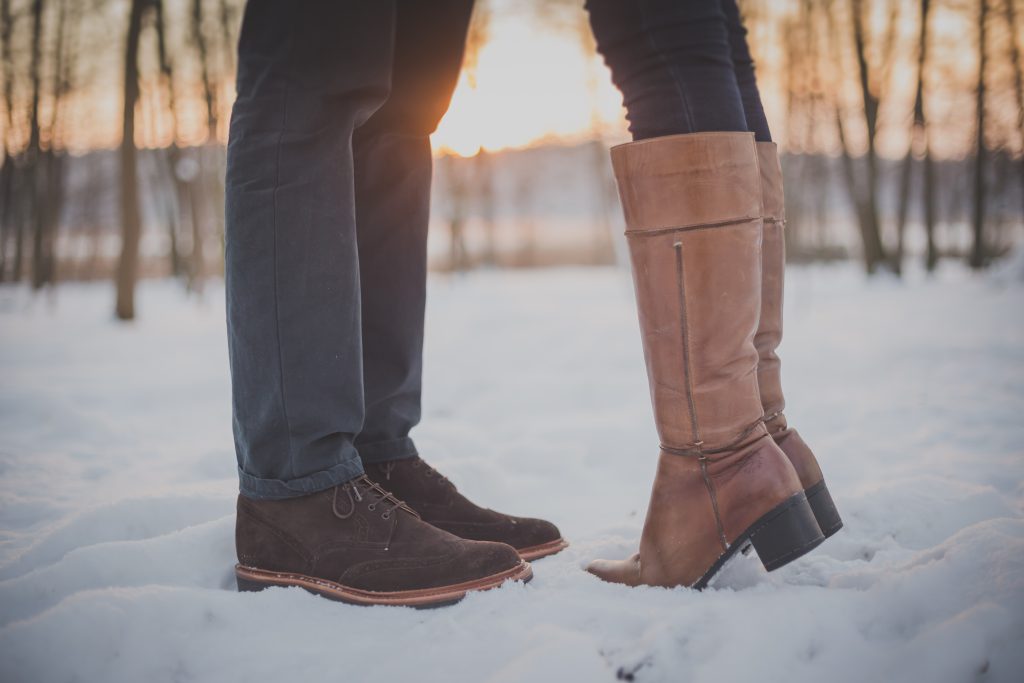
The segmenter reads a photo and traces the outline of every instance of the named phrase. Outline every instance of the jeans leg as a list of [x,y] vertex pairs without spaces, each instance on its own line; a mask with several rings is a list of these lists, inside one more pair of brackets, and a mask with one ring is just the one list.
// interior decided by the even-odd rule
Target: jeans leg
[[586,5],[598,50],[611,70],[613,81],[623,94],[630,130],[634,140],[682,133],[748,130],[731,55],[726,19],[719,0],[587,0]]
[[730,48],[737,82],[740,92],[748,130],[755,133],[755,139],[760,142],[768,142],[772,140],[757,84],[754,65],[746,39],[747,32],[740,15],[736,0],[720,0],[728,29]]
[[365,463],[416,456],[417,452],[409,432],[420,421],[420,405],[427,263],[426,246],[429,215],[432,157],[429,138],[447,109],[460,70],[466,36],[473,4],[472,0],[401,0],[397,3],[393,76],[389,100],[354,134],[356,211],[362,309],[363,369],[366,416],[362,430],[354,442]]
[[394,24],[393,1],[361,0],[323,3],[310,0],[250,0],[246,8],[239,44],[238,96],[232,112],[226,175],[226,294],[228,344],[232,383],[233,425],[241,493],[258,498],[287,498],[327,488],[363,473],[353,441],[364,421],[360,327],[360,299],[351,141],[353,131],[386,101],[390,81]]

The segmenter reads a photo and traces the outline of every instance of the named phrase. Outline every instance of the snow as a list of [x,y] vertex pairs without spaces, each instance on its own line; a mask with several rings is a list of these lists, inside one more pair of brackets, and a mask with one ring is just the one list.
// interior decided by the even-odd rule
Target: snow
[[636,547],[657,451],[628,273],[612,268],[477,272],[462,276],[432,276],[429,295],[424,421],[415,434],[422,453],[479,502],[503,511],[549,517],[573,544],[562,554],[536,562],[533,582],[470,596],[458,606],[435,610],[342,606],[291,588],[239,595],[232,575],[234,476],[222,287],[211,283],[199,305],[171,282],[144,282],[140,289],[136,324],[113,323],[109,284],[63,284],[54,298],[0,289],[0,681],[614,681],[1018,681],[1024,666],[1024,284],[1018,276],[980,277],[950,267],[932,279],[913,272],[903,281],[863,278],[853,265],[790,269],[783,365],[791,419],[817,451],[847,527],[811,554],[770,575],[752,557],[738,559],[709,590],[629,588],[600,582],[580,569],[592,557],[623,557]]

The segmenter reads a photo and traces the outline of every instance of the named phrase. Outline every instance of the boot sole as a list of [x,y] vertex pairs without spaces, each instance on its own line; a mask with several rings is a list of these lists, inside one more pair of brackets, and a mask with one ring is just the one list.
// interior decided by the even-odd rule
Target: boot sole
[[843,523],[832,497],[823,478],[820,482],[806,489],[805,493],[817,522],[826,538],[830,537],[843,527]]
[[562,537],[555,540],[521,549],[516,549],[521,558],[526,561],[532,561],[558,553],[567,548],[569,544]]
[[497,588],[509,580],[527,582],[532,578],[532,569],[527,562],[521,561],[518,565],[508,570],[475,580],[433,588],[383,592],[362,590],[327,580],[300,574],[272,572],[236,564],[235,571],[239,592],[259,591],[272,587],[298,587],[317,595],[340,602],[358,605],[391,605],[424,608],[444,606],[459,602],[470,592]]
[[760,518],[739,536],[703,576],[692,587],[699,590],[705,588],[713,577],[738,550],[746,551],[748,546],[752,546],[767,571],[773,571],[804,555],[822,543],[825,538],[815,518],[813,511],[805,493],[801,491],[782,502]]

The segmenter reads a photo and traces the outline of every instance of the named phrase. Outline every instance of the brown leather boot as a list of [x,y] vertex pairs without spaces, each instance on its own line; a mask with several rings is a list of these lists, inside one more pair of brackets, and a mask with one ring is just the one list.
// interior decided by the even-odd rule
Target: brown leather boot
[[367,473],[407,503],[425,522],[465,539],[500,542],[513,546],[524,560],[535,560],[561,551],[568,546],[555,525],[544,520],[511,516],[478,506],[463,496],[451,482],[419,457],[415,457],[364,465]]
[[759,356],[757,372],[759,389],[766,428],[794,466],[817,521],[825,537],[831,536],[842,527],[842,522],[814,454],[796,431],[788,426],[784,414],[785,402],[782,390],[780,359],[775,351],[782,339],[785,256],[784,235],[785,219],[782,174],[776,143],[758,141],[757,146],[763,193],[762,290],[761,314],[755,340]]
[[239,495],[237,504],[236,547],[239,562],[235,569],[239,591],[259,590],[273,586],[298,586],[317,594],[344,602],[368,605],[380,604],[425,607],[457,602],[469,591],[491,589],[509,580],[530,580],[532,569],[512,548],[504,544],[464,540],[425,523],[403,503],[363,475],[347,483],[314,494],[281,500],[258,500]]
[[614,147],[612,159],[624,209],[648,378],[662,450],[638,553],[625,561],[594,561],[587,570],[606,580],[628,584],[703,587],[736,551],[751,543],[767,570],[777,569],[824,541],[793,466],[764,429],[756,376],[758,356],[753,341],[758,322],[761,292],[761,191],[754,137],[748,133],[699,133],[648,139]]

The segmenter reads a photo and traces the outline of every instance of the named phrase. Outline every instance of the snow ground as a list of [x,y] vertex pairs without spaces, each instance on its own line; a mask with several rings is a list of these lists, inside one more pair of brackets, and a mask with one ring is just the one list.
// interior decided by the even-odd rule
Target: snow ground
[[818,452],[847,527],[807,557],[768,575],[752,557],[732,564],[713,591],[633,589],[602,583],[580,570],[594,556],[626,556],[636,545],[657,450],[627,272],[610,268],[436,276],[430,281],[424,422],[415,435],[423,453],[473,498],[497,509],[552,518],[572,543],[569,551],[535,563],[535,581],[469,597],[457,606],[432,611],[339,605],[290,588],[239,595],[232,576],[234,479],[222,289],[211,285],[201,306],[169,282],[146,282],[140,287],[138,323],[122,327],[111,322],[112,293],[108,284],[62,285],[55,303],[20,290],[0,290],[0,677],[1,681],[603,681],[619,679],[643,681],[1020,681],[1024,658],[1024,285],[1015,278],[976,277],[954,268],[934,279],[866,280],[851,266],[791,269],[783,352],[790,418]]

